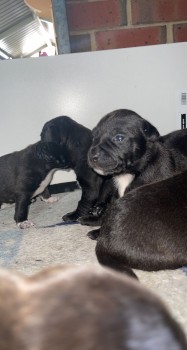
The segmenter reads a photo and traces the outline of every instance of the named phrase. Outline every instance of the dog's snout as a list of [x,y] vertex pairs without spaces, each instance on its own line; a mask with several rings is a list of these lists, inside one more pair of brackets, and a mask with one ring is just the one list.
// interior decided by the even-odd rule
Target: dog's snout
[[99,156],[98,152],[97,155],[96,153],[93,157],[92,155],[92,160],[95,162],[98,160]]
[[90,151],[90,154],[93,161],[96,162],[98,160],[99,156],[99,152],[97,148],[96,147],[92,147]]

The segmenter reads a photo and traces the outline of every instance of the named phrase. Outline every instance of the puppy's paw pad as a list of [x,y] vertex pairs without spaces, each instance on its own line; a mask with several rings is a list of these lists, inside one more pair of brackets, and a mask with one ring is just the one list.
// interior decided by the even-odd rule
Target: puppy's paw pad
[[34,224],[34,223],[28,220],[25,220],[25,221],[17,223],[17,225],[20,229],[24,229],[29,228],[35,225]]
[[45,202],[46,203],[54,203],[58,201],[59,199],[59,197],[53,196],[52,196],[48,198],[43,198],[45,197],[40,196],[41,200]]

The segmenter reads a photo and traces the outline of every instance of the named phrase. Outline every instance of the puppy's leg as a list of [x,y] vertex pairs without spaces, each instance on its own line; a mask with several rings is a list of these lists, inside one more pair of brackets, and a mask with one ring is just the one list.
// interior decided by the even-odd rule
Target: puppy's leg
[[107,203],[97,203],[96,205],[92,207],[89,211],[89,215],[81,217],[78,221],[83,225],[92,226],[100,226],[102,222],[102,218],[106,210]]
[[19,228],[23,229],[28,228],[35,225],[32,222],[27,220],[30,202],[31,195],[23,193],[18,193],[20,194],[16,194],[15,207],[15,213],[14,218]]
[[68,213],[61,218],[65,221],[76,221],[80,218],[88,215],[89,210],[95,202],[96,200],[95,196],[93,197],[92,198],[94,191],[94,190],[82,187],[82,195],[80,200],[78,203],[77,209],[75,211]]
[[102,218],[110,202],[116,197],[117,197],[117,191],[115,187],[114,188],[113,178],[109,177],[109,178],[103,180],[103,184],[102,184],[98,199],[95,205],[91,207],[89,211],[89,215],[80,218],[79,222],[83,225],[94,226],[100,226],[102,222]]
[[79,221],[81,225],[94,226],[101,226],[102,222],[102,217],[97,217],[89,215],[88,216],[84,216],[78,219],[78,221]]
[[76,210],[67,214],[63,216],[63,220],[66,221],[77,221],[80,217],[87,216],[89,213],[90,208],[94,205],[95,205],[98,199],[101,187],[103,182],[103,178],[98,176],[92,171],[90,170],[86,179],[85,178],[81,178],[77,176],[77,179],[79,183],[82,190],[82,195]]
[[46,203],[53,203],[58,201],[59,199],[59,197],[53,196],[52,197],[49,191],[48,187],[46,187],[46,189],[39,195],[40,199]]
[[90,239],[94,240],[98,240],[97,239],[100,233],[100,229],[95,229],[97,230],[92,230],[87,233],[87,235]]
[[138,278],[131,268],[130,268],[123,263],[122,263],[118,260],[115,259],[115,257],[110,256],[107,252],[101,251],[99,247],[99,245],[97,242],[96,249],[96,255],[98,260],[100,264],[113,269],[117,271],[122,272],[128,275],[137,279],[139,279]]

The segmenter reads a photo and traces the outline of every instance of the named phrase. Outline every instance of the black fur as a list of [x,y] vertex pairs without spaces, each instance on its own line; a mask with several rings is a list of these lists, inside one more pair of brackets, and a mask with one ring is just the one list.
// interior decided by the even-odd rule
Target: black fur
[[162,181],[148,185],[143,186],[131,191],[121,198],[116,200],[107,210],[97,240],[96,252],[98,260],[102,264],[121,271],[126,270],[126,266],[133,268],[150,271],[164,269],[173,269],[187,265],[187,170],[174,176]]
[[92,131],[66,116],[60,116],[48,121],[44,126],[41,133],[41,141],[54,142],[63,146],[65,150],[69,153],[69,160],[71,164],[70,168],[75,171],[76,176],[82,190],[82,195],[77,207],[74,211],[63,216],[63,221],[76,220],[89,213],[90,208],[96,204],[100,196],[100,202],[106,202],[111,194],[107,187],[103,187],[105,179],[97,174],[88,166],[87,157],[87,153],[92,141]]
[[[115,114],[122,117],[120,125],[116,125],[116,130],[118,130],[122,123],[125,130],[126,129],[126,133],[130,134],[129,151],[133,152],[133,148],[136,143],[133,143],[135,135],[139,133],[139,149],[137,149],[137,155],[143,153],[145,149],[147,140],[154,140],[159,137],[159,133],[156,128],[139,116],[134,112],[127,110],[120,110],[109,114],[104,117],[92,131],[93,138],[91,146],[88,153],[88,160],[90,165],[97,173],[98,169],[103,171],[103,166],[105,166],[108,161],[108,154],[107,147],[110,147],[111,141],[106,137],[112,137],[114,132],[111,128],[115,127],[115,121],[113,121],[113,114]],[[81,224],[87,225],[98,226],[102,223],[102,215],[103,215],[107,206],[113,198],[117,198],[117,190],[113,182],[112,177],[115,171],[113,168],[109,169],[111,164],[108,164],[108,168],[106,172],[102,173],[105,175],[105,184],[104,189],[109,193],[108,197],[104,196],[105,201],[99,200],[95,211],[98,215],[94,217],[94,208],[92,208],[90,212],[91,216],[84,217],[80,219]],[[112,155],[110,161],[116,161],[114,156]],[[116,169],[117,174],[118,173],[122,172],[122,169]],[[106,142],[107,146],[102,149],[102,145]],[[142,129],[142,136],[139,131]],[[128,120],[130,120],[130,125],[128,125]],[[100,169],[100,160],[102,164]],[[101,142],[101,150],[99,148]]]
[[[152,228],[156,236],[157,229],[160,238],[158,222],[153,220],[149,214],[149,209],[152,203],[153,209],[157,212],[159,207],[153,202],[157,200],[156,194],[152,197],[152,192],[157,182],[168,178],[187,168],[187,159],[185,156],[184,147],[179,149],[180,144],[177,140],[181,138],[181,133],[174,133],[161,138],[150,125],[150,124],[135,113],[128,110],[119,110],[111,113],[104,117],[93,130],[93,142],[88,154],[89,163],[97,171],[102,172],[104,175],[113,174],[115,180],[119,175],[123,182],[126,174],[132,174],[134,178],[121,195],[124,199],[115,201],[111,208],[109,207],[105,218],[100,230],[91,231],[88,236],[93,239],[98,239],[98,243],[96,251],[99,261],[106,265],[122,270],[125,264],[135,268],[134,261],[139,253],[144,262],[145,250],[150,258],[150,265],[145,261],[145,266],[138,261],[136,267],[144,269],[152,269],[173,268],[185,263],[184,254],[181,261],[176,259],[169,261],[162,260],[156,250],[153,252],[157,243],[154,243],[154,249],[147,243],[146,234],[150,235],[146,225],[142,226],[142,217],[145,209],[145,216],[150,223],[150,227],[155,226],[155,232]],[[144,200],[139,196],[136,203],[132,199],[136,192],[128,195],[128,192],[150,183],[156,183],[150,189],[150,201],[147,207]],[[131,237],[133,241],[127,240],[126,246],[129,253],[128,258],[123,260],[123,264],[119,263],[120,255],[114,253],[117,246],[123,247],[123,243],[122,234],[124,231],[128,238]],[[137,233],[140,238],[139,245],[133,245],[134,236],[129,236],[130,228],[130,224],[126,227],[126,218],[127,214],[132,226],[132,231]],[[131,202],[143,211],[141,216],[139,212],[134,218],[134,213],[130,206]],[[169,203],[173,197],[168,194],[167,203]],[[130,258],[131,255],[135,257],[132,266]],[[158,216],[157,220],[162,222],[163,217]],[[121,203],[121,209],[117,206]],[[155,262],[158,256],[158,263]],[[123,248],[121,250],[123,256]],[[126,251],[124,255],[126,258]],[[163,256],[166,258],[167,254]]]
[[177,150],[185,156],[187,156],[187,129],[181,129],[183,130],[178,130],[170,133],[166,135],[160,137],[159,139],[163,144],[164,142],[165,147],[170,148]]
[[[154,181],[158,181],[171,175],[177,171],[182,170],[187,167],[187,132],[183,130],[171,133],[167,135],[160,137],[158,130],[154,126],[134,112],[129,110],[122,109],[110,113],[101,119],[97,126],[93,130],[93,141],[88,154],[89,164],[97,171],[101,171],[105,175],[109,175],[117,178],[118,175],[131,173],[135,176],[134,180],[130,183],[125,192],[144,184]],[[87,225],[92,221],[94,226],[99,226],[103,220],[101,215],[98,221],[98,217],[94,220],[89,217],[81,218],[81,223]],[[115,139],[117,135],[125,138],[120,142]],[[117,195],[110,195],[109,200]],[[110,187],[115,193],[111,185]],[[123,196],[123,193],[118,194]],[[103,209],[102,214],[105,213]]]
[[127,110],[117,110],[105,116],[93,130],[93,141],[88,153],[89,164],[98,172],[102,172],[103,175],[111,175],[115,176],[129,174],[134,175],[134,179],[129,185],[125,191],[126,192],[141,185],[161,180],[170,176],[186,167],[187,169],[187,158],[174,149],[167,148],[158,138],[159,135],[156,129],[149,123],[134,112]]
[[15,214],[14,218],[21,228],[29,227],[31,223],[27,222],[29,206],[31,199],[35,196],[35,192],[47,175],[52,169],[65,169],[69,168],[69,163],[68,161],[69,157],[66,150],[59,146],[53,143],[42,143],[40,140],[39,142],[29,146],[23,150],[11,153],[0,157],[0,206],[4,203],[15,203]]

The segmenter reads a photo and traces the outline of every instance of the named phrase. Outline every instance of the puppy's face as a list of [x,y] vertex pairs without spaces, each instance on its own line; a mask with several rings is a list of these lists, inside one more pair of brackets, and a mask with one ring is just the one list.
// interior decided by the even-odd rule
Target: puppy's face
[[146,145],[147,141],[156,139],[159,135],[157,129],[133,111],[121,109],[123,110],[117,110],[108,114],[104,117],[101,120],[93,130],[93,141],[88,153],[88,161],[90,165],[95,171],[101,175],[106,175],[132,172],[136,163],[144,154],[146,150]]

